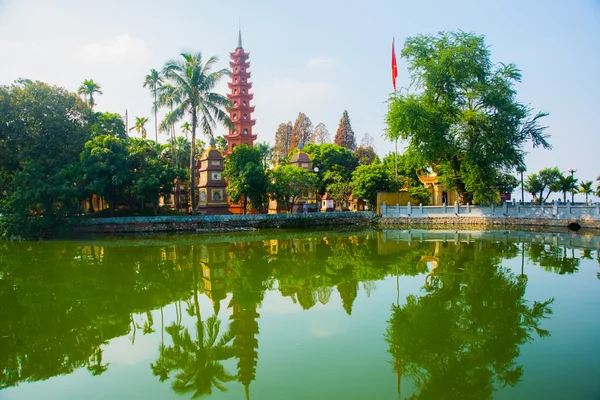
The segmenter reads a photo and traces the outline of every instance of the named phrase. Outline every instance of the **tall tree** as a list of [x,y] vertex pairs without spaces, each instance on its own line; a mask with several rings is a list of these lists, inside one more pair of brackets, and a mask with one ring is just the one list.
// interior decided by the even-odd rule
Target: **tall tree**
[[0,235],[41,236],[51,233],[64,216],[76,215],[79,211],[79,200],[84,198],[78,179],[79,155],[90,136],[89,121],[89,107],[74,93],[37,81],[21,79],[9,86],[0,86],[0,215]]
[[584,194],[586,197],[586,204],[588,204],[588,199],[589,195],[593,193],[592,184],[594,183],[591,181],[582,181],[579,188],[579,193]]
[[266,205],[268,200],[268,193],[269,180],[263,166],[262,157],[259,149],[245,145],[241,145],[236,147],[232,153],[227,157],[223,174],[228,183],[226,190],[229,197],[235,203],[242,201],[244,208],[244,214],[246,214],[248,198],[253,207],[259,210],[263,209]]
[[311,143],[318,144],[325,144],[330,142],[330,136],[329,132],[326,127],[324,123],[318,123],[314,129],[311,139]]
[[354,133],[352,129],[349,117],[347,110],[344,110],[343,114],[340,120],[338,128],[334,139],[334,143],[338,145],[346,148],[352,152],[356,150],[356,141]]
[[267,142],[260,142],[255,145],[261,156],[262,163],[264,169],[267,169],[272,159],[274,150]]
[[187,121],[183,123],[181,127],[182,131],[184,134],[186,139],[189,140],[188,135],[192,131],[190,123]]
[[373,147],[374,145],[374,138],[367,132],[366,131],[361,139],[361,144],[360,142],[361,147]]
[[292,149],[291,144],[291,140],[293,127],[291,121],[287,123],[282,123],[279,125],[275,134],[274,155],[276,160],[279,161],[287,157]]
[[145,125],[148,121],[148,117],[136,117],[135,125],[128,130],[132,131],[134,130],[140,135],[143,140],[145,140],[147,135],[147,131]]
[[110,214],[113,215],[115,208],[116,202],[124,198],[125,193],[125,189],[130,182],[130,178],[128,166],[128,153],[125,140],[107,135],[102,135],[95,137],[86,143],[85,149],[81,154],[81,160],[84,173],[84,181],[86,189],[95,194],[103,198],[108,202],[110,209]]
[[313,131],[313,126],[311,121],[306,114],[300,112],[297,118],[294,123],[292,130],[290,142],[290,150],[296,149],[301,141],[305,145],[310,141]]
[[540,112],[532,116],[532,108],[517,102],[515,86],[521,79],[521,73],[514,64],[492,63],[489,50],[484,41],[485,37],[463,32],[443,32],[435,36],[421,35],[407,39],[401,54],[407,61],[415,92],[395,95],[389,99],[386,135],[391,141],[401,138],[408,142],[407,152],[416,152],[435,169],[442,184],[448,189],[457,189],[460,203],[487,202],[494,198],[493,180],[496,175],[495,171],[510,172],[524,165],[524,145],[530,140],[534,147],[550,148],[545,127],[539,123],[546,113]]
[[[201,53],[192,54],[182,53],[182,60],[172,60],[167,62],[163,70],[163,75],[180,93],[180,102],[173,111],[174,118],[182,119],[186,114],[190,116],[192,133],[191,143],[196,144],[196,129],[200,126],[204,134],[212,138],[218,122],[232,128],[233,125],[226,111],[231,105],[230,101],[224,96],[213,91],[219,80],[228,75],[230,70],[224,69],[211,72],[219,58],[213,56],[204,62]],[[190,188],[192,188],[195,181],[196,146],[192,144],[190,159]],[[196,195],[195,190],[190,190],[191,206],[191,212],[195,214],[196,202]]]
[[380,162],[379,159],[372,146],[366,146],[362,145],[354,151],[354,156],[358,161],[359,165],[367,165],[371,164],[375,162]]
[[159,72],[155,69],[151,69],[150,74],[146,75],[145,80],[143,86],[144,88],[148,87],[151,93],[154,97],[153,109],[155,118],[155,140],[158,144],[158,124],[157,120],[158,102],[158,93],[160,86],[162,83],[162,78]]
[[92,109],[93,109],[96,104],[94,98],[94,94],[103,94],[100,85],[96,83],[91,79],[85,79],[81,85],[78,89],[78,94],[85,98]]
[[563,196],[563,202],[567,202],[567,193],[576,193],[578,189],[578,182],[577,184],[578,179],[572,176],[568,175],[567,176],[560,174],[557,180],[552,187],[553,191],[558,192],[562,192]]
[[330,176],[326,176],[328,172],[338,174],[346,181],[350,181],[352,173],[358,165],[358,161],[348,149],[334,144],[323,144],[319,145],[313,144],[308,144],[304,150],[311,157],[313,167],[318,168],[317,176],[321,186],[318,191],[323,194],[327,185],[334,182]]

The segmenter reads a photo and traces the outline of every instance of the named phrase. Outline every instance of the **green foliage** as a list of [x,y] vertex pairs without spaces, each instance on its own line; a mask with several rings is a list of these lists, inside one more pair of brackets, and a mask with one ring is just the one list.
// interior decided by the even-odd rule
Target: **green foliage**
[[84,80],[80,87],[78,89],[78,94],[87,99],[89,105],[92,110],[96,104],[94,98],[94,94],[103,94],[100,85],[96,83],[91,79],[86,79],[88,80]]
[[142,140],[146,140],[147,134],[147,130],[145,126],[145,125],[148,121],[148,117],[134,117],[136,118],[135,123],[135,125],[128,130],[132,131],[135,130],[140,136]]
[[231,154],[227,157],[223,174],[228,183],[226,190],[229,197],[235,203],[242,201],[244,205],[244,213],[246,213],[247,200],[249,199],[252,207],[262,211],[268,202],[268,197],[269,179],[263,165],[262,155],[259,149],[245,145],[240,145],[235,148]]
[[360,165],[352,174],[352,185],[354,197],[365,199],[368,205],[373,210],[376,206],[377,192],[392,192],[401,189],[399,182],[395,180],[393,176],[390,175],[382,164]]
[[118,113],[102,112],[97,112],[94,116],[94,123],[91,127],[93,135],[108,135],[122,139],[127,139],[127,134],[125,124],[122,117]]
[[[536,174],[531,174],[526,180],[524,184],[524,189],[534,197],[534,201],[540,203],[544,203],[551,193],[557,190],[557,186],[562,175],[557,167],[552,168],[546,168],[541,170]],[[549,190],[544,198],[544,191]]]
[[566,202],[567,200],[567,193],[577,193],[578,189],[578,180],[572,176],[565,176],[560,174],[557,181],[552,184],[552,191],[557,192],[563,192],[563,201]]
[[422,186],[416,186],[409,189],[408,190],[408,194],[413,198],[419,202],[421,204],[425,206],[430,204],[431,199],[431,195],[430,191],[427,187],[420,185]]
[[123,197],[131,179],[129,171],[128,151],[126,141],[109,135],[95,136],[93,139],[86,143],[84,151],[81,154],[81,164],[84,172],[83,181],[86,190],[99,196],[104,198],[109,204],[112,212],[116,204],[115,203]]
[[352,193],[352,187],[349,180],[344,179],[344,178],[340,173],[333,171],[327,171],[324,176],[324,180],[330,182],[326,187],[326,191],[334,200],[336,204],[340,206],[342,210],[348,209],[349,198],[351,197]]
[[28,237],[46,236],[61,223],[61,219],[79,212],[78,202],[82,197],[82,188],[77,184],[79,155],[90,135],[88,122],[91,116],[89,108],[75,93],[37,81],[19,80],[10,86],[0,86],[0,212],[3,216],[0,221],[0,236],[13,235]]
[[228,144],[226,140],[223,136],[217,136],[215,139],[217,149],[221,151],[226,151],[228,147]]
[[[226,111],[231,106],[231,102],[224,96],[213,91],[220,80],[229,74],[227,68],[211,72],[212,68],[218,61],[218,57],[212,57],[205,61],[199,52],[195,54],[181,53],[182,60],[172,60],[167,62],[163,69],[163,75],[166,81],[173,85],[178,94],[177,106],[172,110],[171,121],[181,121],[188,113],[191,121],[191,143],[196,143],[196,130],[199,126],[205,135],[211,138],[218,122],[232,129],[233,125]],[[195,182],[196,147],[191,145],[189,161],[190,181]],[[191,189],[190,193],[192,214],[196,208],[196,191]]]
[[328,179],[325,175],[328,173],[338,173],[342,180],[350,181],[352,172],[358,167],[358,162],[351,151],[345,148],[334,144],[322,144],[318,145],[312,143],[305,146],[304,150],[310,157],[312,161],[312,166],[319,169],[317,175],[321,184],[319,191],[324,194],[325,188],[328,184],[333,183],[333,179]]
[[360,146],[354,151],[354,155],[357,160],[359,165],[367,165],[380,162],[379,159],[372,146]]
[[356,150],[356,141],[354,133],[351,126],[350,121],[347,110],[344,110],[341,118],[339,124],[334,140],[334,144],[345,148],[352,152]]
[[504,174],[500,173],[496,178],[495,182],[494,187],[499,193],[512,193],[520,184],[517,178],[510,174]]
[[591,181],[582,181],[579,188],[579,193],[584,194],[586,197],[586,205],[588,202],[588,197],[593,193],[593,189],[592,188],[593,182]]
[[396,163],[397,161],[398,175],[398,180],[403,183],[404,186],[410,188],[423,186],[418,179],[417,172],[426,170],[426,165],[415,153],[409,153],[399,154],[396,156],[394,152],[386,154],[382,162],[387,172],[391,176],[395,176],[396,168]]
[[532,109],[518,102],[514,85],[520,81],[521,74],[514,64],[491,63],[489,50],[482,36],[461,32],[448,33],[443,32],[436,36],[420,35],[406,40],[402,54],[407,59],[413,86],[418,91],[391,97],[389,101],[386,136],[391,140],[402,138],[408,142],[407,152],[417,154],[436,171],[442,184],[448,189],[457,189],[460,203],[485,202],[494,198],[494,181],[497,171],[511,172],[524,164],[524,146],[529,140],[536,146],[550,148],[545,131],[539,120],[548,114],[538,113],[532,116]]
[[294,205],[300,196],[306,196],[310,191],[314,191],[317,187],[318,183],[318,179],[315,174],[297,166],[287,165],[281,165],[271,171],[271,179],[272,183],[270,192],[271,198],[275,200],[280,204],[286,204],[288,212],[292,212]]

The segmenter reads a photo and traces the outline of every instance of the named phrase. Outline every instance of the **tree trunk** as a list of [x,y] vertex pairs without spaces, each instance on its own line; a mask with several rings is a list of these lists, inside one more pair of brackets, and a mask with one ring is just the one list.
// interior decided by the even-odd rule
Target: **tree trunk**
[[155,84],[154,91],[154,96],[155,100],[154,105],[155,111],[154,109],[155,117],[155,141],[158,145],[158,135],[157,116],[157,97],[156,86]]
[[109,213],[110,217],[114,217],[115,205],[115,203],[114,202],[110,202],[109,205]]
[[153,208],[153,215],[156,216],[158,215],[159,206],[158,202],[158,198],[154,203]]
[[195,194],[195,151],[196,131],[197,119],[196,112],[195,108],[192,113],[192,139],[190,157],[190,173],[189,194],[191,202],[191,214],[195,214],[196,201]]
[[247,197],[248,196],[244,195],[243,208],[244,206],[244,216],[247,212]]

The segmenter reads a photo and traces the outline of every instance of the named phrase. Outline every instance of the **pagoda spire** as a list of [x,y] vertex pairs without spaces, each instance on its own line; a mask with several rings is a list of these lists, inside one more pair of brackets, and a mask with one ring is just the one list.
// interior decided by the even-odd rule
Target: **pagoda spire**
[[240,29],[239,27],[238,40],[237,48],[243,48],[242,43],[241,27]]

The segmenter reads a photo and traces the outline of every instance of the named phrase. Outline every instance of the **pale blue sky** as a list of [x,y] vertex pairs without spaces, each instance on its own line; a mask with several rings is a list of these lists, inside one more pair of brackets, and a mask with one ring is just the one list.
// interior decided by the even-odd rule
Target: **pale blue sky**
[[[557,166],[564,171],[574,166],[578,178],[591,181],[600,175],[598,125],[600,82],[600,0],[591,0],[419,1],[259,1],[170,1],[0,0],[0,84],[8,84],[18,77],[42,80],[75,91],[83,79],[92,78],[103,86],[104,95],[98,98],[98,110],[124,113],[128,108],[131,122],[135,116],[151,116],[151,97],[141,84],[150,68],[161,69],[166,61],[184,51],[201,51],[207,56],[219,56],[219,67],[228,67],[229,52],[236,47],[239,16],[241,20],[244,48],[251,53],[251,68],[254,85],[258,140],[272,142],[278,123],[294,120],[300,111],[305,112],[315,125],[323,121],[333,137],[343,110],[347,108],[358,141],[366,131],[374,136],[376,150],[381,156],[394,148],[382,138],[387,98],[392,89],[390,74],[390,41],[395,35],[398,53],[405,38],[417,34],[459,29],[485,35],[494,62],[514,62],[523,72],[523,81],[518,87],[520,101],[551,114],[546,120],[554,149],[550,151],[532,150],[527,157],[529,171],[535,172],[544,167]],[[403,59],[399,61],[398,86],[408,86],[407,73]],[[218,90],[226,93],[226,82],[222,82]]]

